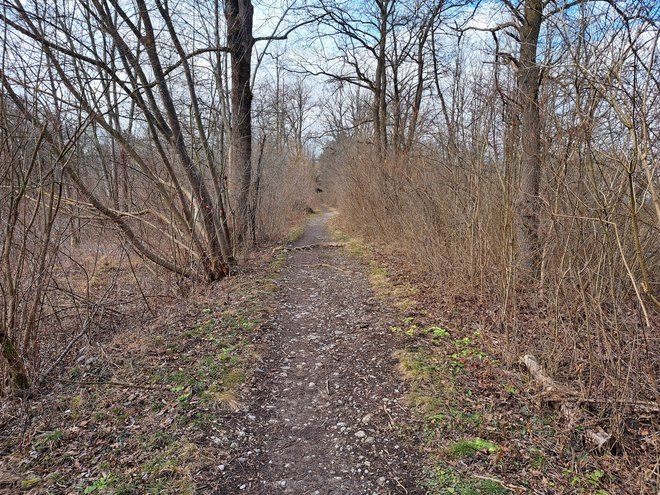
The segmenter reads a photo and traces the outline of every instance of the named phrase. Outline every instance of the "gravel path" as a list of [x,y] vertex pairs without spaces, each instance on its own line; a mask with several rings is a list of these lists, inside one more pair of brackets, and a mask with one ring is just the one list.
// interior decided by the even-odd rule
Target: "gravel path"
[[[253,387],[254,401],[248,411],[238,448],[250,449],[236,461],[241,466],[227,471],[228,493],[278,494],[420,494],[414,480],[419,478],[420,464],[411,445],[412,435],[403,433],[407,413],[403,402],[404,387],[394,369],[396,363],[392,355],[397,346],[396,337],[388,330],[393,318],[373,295],[362,266],[342,249],[318,247],[309,250],[291,251],[280,283],[278,312],[262,337],[269,350]],[[330,213],[311,220],[296,246],[302,246],[329,241],[326,226]]]

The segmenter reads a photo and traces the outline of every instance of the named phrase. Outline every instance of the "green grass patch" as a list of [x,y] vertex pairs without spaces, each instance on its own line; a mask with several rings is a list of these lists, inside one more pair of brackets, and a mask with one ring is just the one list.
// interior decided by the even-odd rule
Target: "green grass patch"
[[221,381],[224,386],[232,388],[242,384],[245,382],[246,376],[242,370],[232,369],[227,371],[221,375]]
[[500,495],[510,493],[508,489],[500,483],[492,479],[484,479],[472,476],[461,474],[451,469],[437,469],[434,474],[427,483],[428,495],[443,495],[447,494],[462,495]]
[[467,458],[472,457],[479,452],[489,454],[500,452],[500,447],[496,444],[478,437],[473,439],[465,439],[454,442],[449,449],[449,453],[454,457]]
[[35,440],[34,446],[36,450],[49,450],[54,448],[58,446],[62,443],[63,436],[63,432],[59,430],[45,432],[37,436]]

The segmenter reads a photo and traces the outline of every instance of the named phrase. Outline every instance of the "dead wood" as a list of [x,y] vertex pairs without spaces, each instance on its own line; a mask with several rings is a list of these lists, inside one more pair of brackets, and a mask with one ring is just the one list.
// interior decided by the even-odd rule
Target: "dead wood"
[[[573,430],[579,423],[583,422],[583,413],[579,406],[580,400],[577,393],[564,386],[558,384],[544,373],[543,369],[534,356],[530,355],[525,355],[520,358],[520,362],[525,366],[536,382],[542,386],[544,395],[547,402],[559,402],[559,410],[563,418],[566,422],[567,430]],[[585,436],[589,443],[593,445],[595,449],[601,449],[613,439],[611,435],[599,427],[597,430],[585,429]]]

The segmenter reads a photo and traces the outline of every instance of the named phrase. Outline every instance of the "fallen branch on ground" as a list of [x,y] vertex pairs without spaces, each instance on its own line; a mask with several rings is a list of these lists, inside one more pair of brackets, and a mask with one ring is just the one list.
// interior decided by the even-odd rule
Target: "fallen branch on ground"
[[[520,362],[525,366],[536,382],[540,384],[543,388],[542,393],[548,402],[559,402],[561,415],[567,423],[567,429],[572,430],[576,425],[582,421],[582,412],[578,405],[579,401],[578,394],[565,387],[558,384],[551,378],[547,376],[534,356],[530,355],[525,355],[520,358]],[[585,429],[585,436],[590,443],[597,449],[602,448],[612,440],[612,436],[601,428],[595,430]]]
[[[648,401],[632,401],[623,399],[590,397],[590,398],[581,397],[580,394],[565,387],[562,387],[544,374],[541,367],[532,355],[526,355],[520,358],[520,362],[524,365],[535,380],[544,387],[543,392],[546,401],[560,400],[568,395],[576,402],[580,404],[608,404],[613,403],[625,406],[635,411],[660,413],[660,405],[654,402]],[[558,397],[556,400],[554,396]]]

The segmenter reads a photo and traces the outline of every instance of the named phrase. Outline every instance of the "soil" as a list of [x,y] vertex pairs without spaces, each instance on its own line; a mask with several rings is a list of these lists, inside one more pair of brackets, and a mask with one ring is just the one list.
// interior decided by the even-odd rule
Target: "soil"
[[232,447],[235,461],[224,469],[226,493],[273,494],[368,494],[423,493],[414,482],[421,478],[422,464],[414,444],[415,436],[404,427],[409,414],[404,404],[405,386],[396,372],[393,352],[401,345],[388,329],[394,317],[374,296],[362,266],[344,250],[322,245],[330,239],[325,225],[332,214],[326,213],[311,219],[294,247],[315,246],[308,249],[290,249],[279,285],[276,315],[262,330],[260,339],[267,350],[252,386],[253,401],[245,412],[245,420]]

